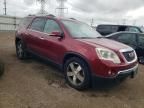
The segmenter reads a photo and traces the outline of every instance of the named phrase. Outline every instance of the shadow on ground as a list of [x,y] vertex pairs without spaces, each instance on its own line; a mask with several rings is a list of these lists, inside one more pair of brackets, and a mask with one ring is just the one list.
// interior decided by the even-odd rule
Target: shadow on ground
[[[41,59],[34,56],[32,57],[31,57],[27,60],[21,61],[24,63],[31,63],[35,62],[39,64],[40,65],[34,65],[33,68],[34,69],[38,71],[42,74],[43,74],[46,80],[48,80],[48,84],[51,85],[54,83],[58,84],[58,87],[66,87],[66,89],[68,85],[66,83],[64,79],[64,75],[62,69],[55,64]],[[106,90],[110,90],[118,86],[119,86],[120,82],[119,80],[111,79],[105,79],[95,78],[92,82],[92,84],[90,88],[88,89],[93,91],[95,91],[99,90],[97,91]]]

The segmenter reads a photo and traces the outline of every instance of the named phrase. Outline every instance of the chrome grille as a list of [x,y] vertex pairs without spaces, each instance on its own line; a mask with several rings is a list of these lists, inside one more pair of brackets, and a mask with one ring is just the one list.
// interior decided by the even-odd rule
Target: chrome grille
[[134,60],[136,55],[135,54],[134,50],[126,52],[123,52],[123,54],[124,56],[127,61],[130,62]]
[[120,51],[124,57],[126,61],[130,63],[136,61],[137,60],[137,56],[135,50],[133,48],[129,47],[130,48],[122,49]]

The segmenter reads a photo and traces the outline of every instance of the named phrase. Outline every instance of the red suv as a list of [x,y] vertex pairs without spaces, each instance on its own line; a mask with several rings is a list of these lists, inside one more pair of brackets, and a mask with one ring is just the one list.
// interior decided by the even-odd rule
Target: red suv
[[57,18],[51,15],[46,16],[29,16],[25,18],[21,23],[16,33],[16,38],[15,40],[17,57],[20,59],[25,59],[28,54],[34,54],[40,57],[49,61],[53,62],[58,65],[63,69],[66,80],[69,85],[76,89],[84,89],[88,87],[91,83],[93,77],[110,78],[114,79],[122,76],[127,77],[129,76],[134,77],[135,73],[137,73],[138,66],[136,53],[132,48],[121,43],[101,37],[99,33],[98,33],[88,25],[79,21],[72,19]]

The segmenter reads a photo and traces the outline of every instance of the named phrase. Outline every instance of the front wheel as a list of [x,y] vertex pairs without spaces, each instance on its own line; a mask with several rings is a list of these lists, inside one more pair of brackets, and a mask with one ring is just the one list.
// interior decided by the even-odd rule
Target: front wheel
[[64,65],[64,67],[65,77],[68,84],[72,87],[78,90],[82,90],[88,88],[90,84],[90,72],[88,67],[84,60],[81,59],[77,57],[72,57],[74,58],[70,58],[69,61],[68,59]]
[[140,64],[144,64],[144,57],[139,57],[138,60]]

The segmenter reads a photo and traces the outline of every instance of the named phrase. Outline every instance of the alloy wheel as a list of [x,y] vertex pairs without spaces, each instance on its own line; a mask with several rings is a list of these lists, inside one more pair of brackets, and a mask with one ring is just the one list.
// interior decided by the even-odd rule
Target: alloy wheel
[[17,53],[19,57],[22,57],[23,55],[23,51],[22,44],[20,42],[17,46]]
[[82,84],[84,82],[85,78],[85,74],[83,69],[80,64],[77,63],[77,62],[73,62],[69,64],[67,68],[67,75],[68,79],[73,85],[78,86]]

